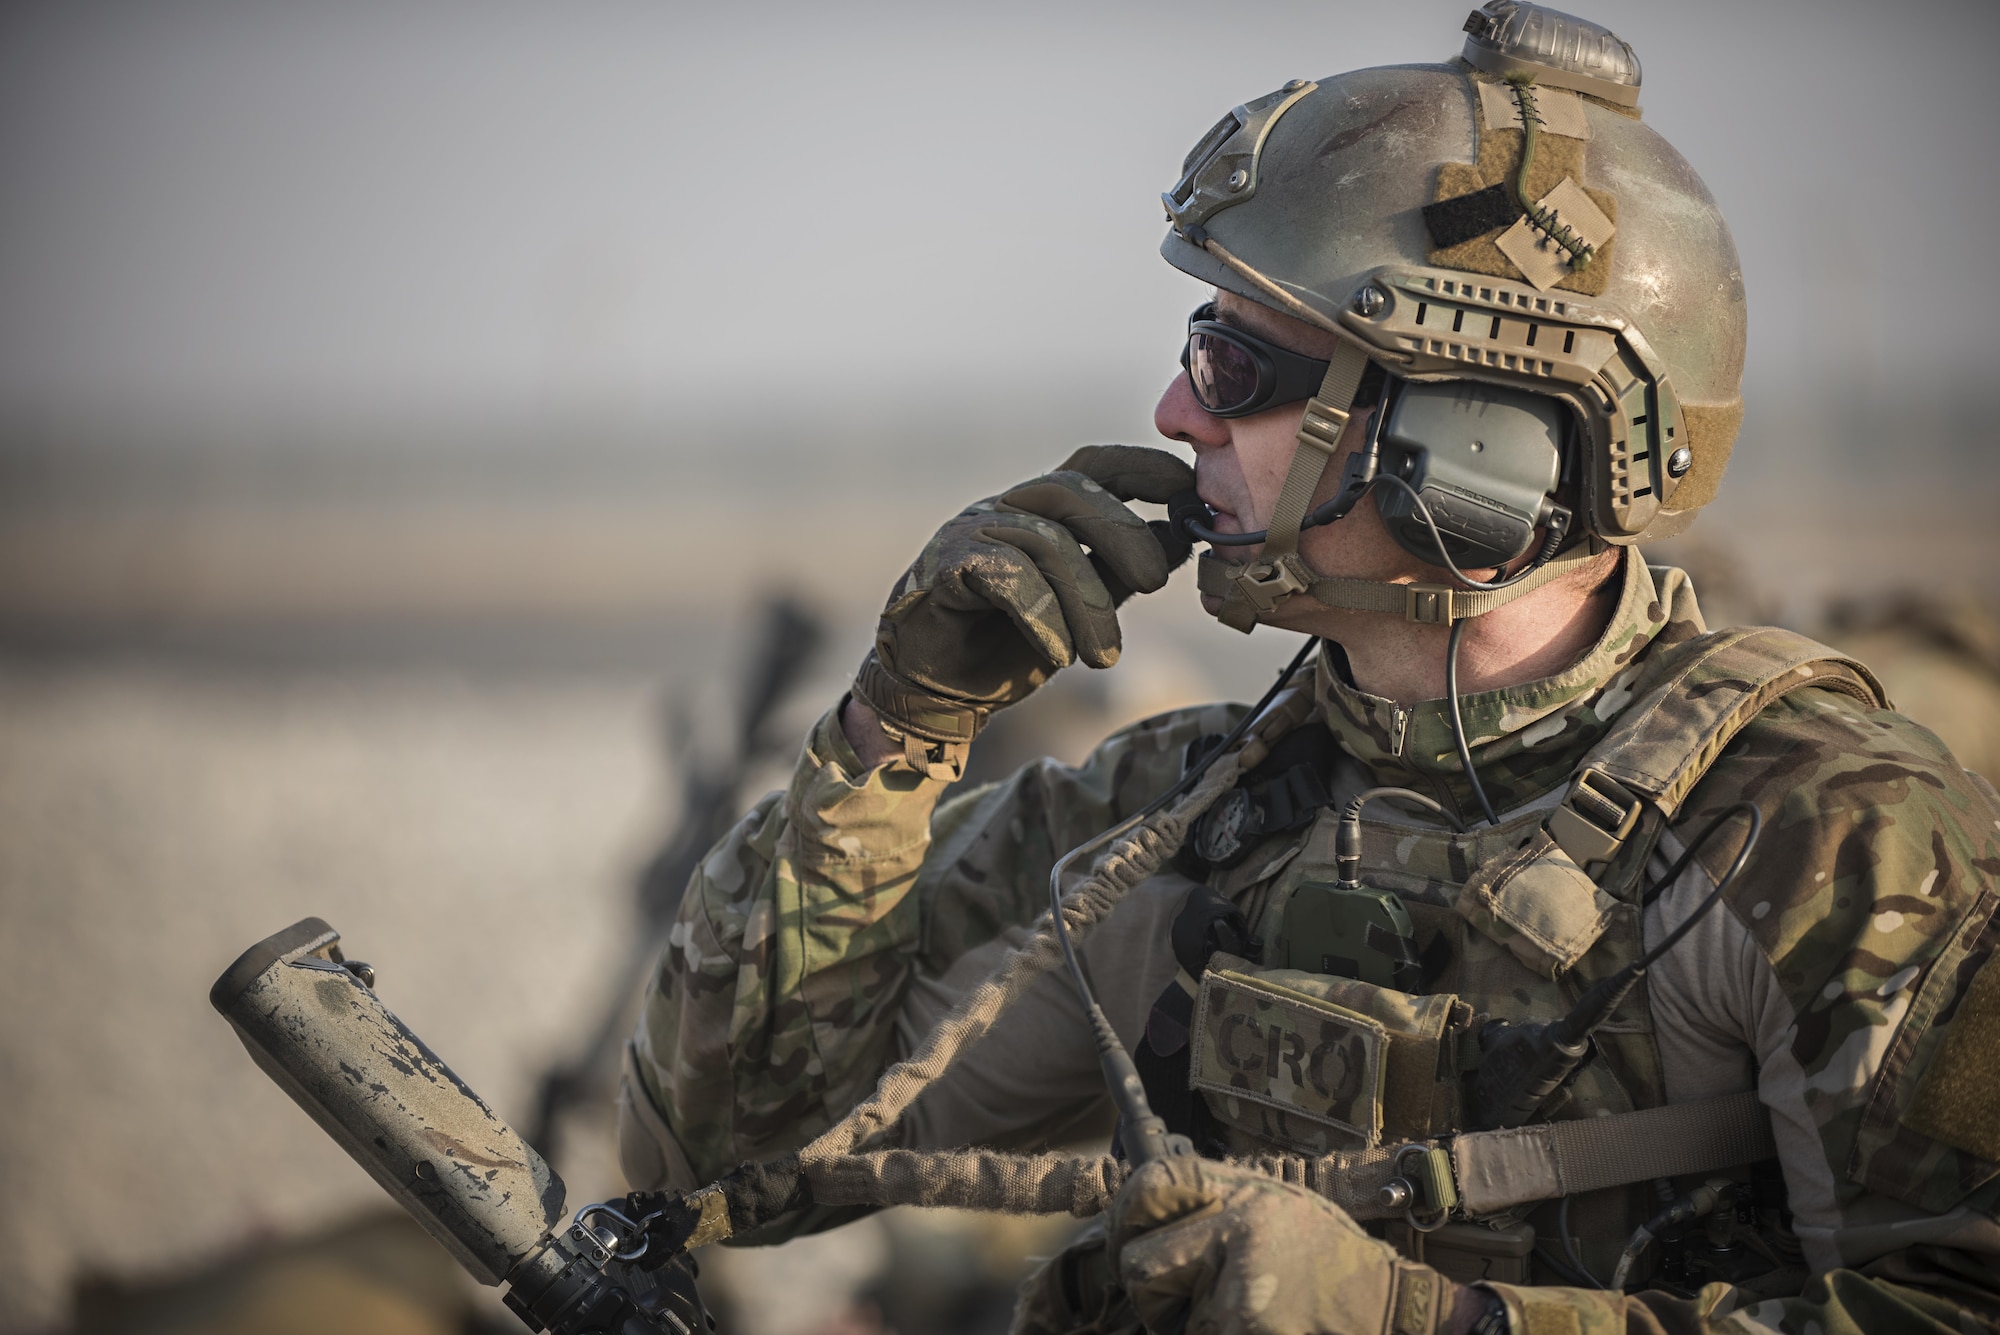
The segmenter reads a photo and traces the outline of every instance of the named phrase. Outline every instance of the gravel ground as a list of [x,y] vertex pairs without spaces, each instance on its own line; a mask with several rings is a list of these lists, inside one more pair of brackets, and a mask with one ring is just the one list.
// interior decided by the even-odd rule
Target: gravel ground
[[300,917],[316,913],[343,931],[350,954],[376,964],[384,997],[471,1084],[508,1116],[523,1117],[533,1074],[596,1012],[596,970],[617,958],[627,878],[658,835],[671,796],[654,740],[655,683],[641,676],[483,680],[441,673],[237,677],[148,665],[54,667],[0,662],[0,1153],[0,1330],[38,1329],[64,1320],[69,1285],[80,1271],[139,1276],[172,1271],[273,1234],[292,1234],[381,1203],[380,1191],[256,1069],[206,1001],[206,988],[241,948]]

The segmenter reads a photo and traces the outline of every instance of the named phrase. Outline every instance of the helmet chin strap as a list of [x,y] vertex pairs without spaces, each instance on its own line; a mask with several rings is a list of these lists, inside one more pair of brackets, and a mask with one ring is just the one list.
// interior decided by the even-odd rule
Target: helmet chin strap
[[[1403,583],[1342,577],[1312,576],[1300,591],[1329,608],[1399,614],[1414,623],[1447,625],[1489,613],[1578,569],[1598,555],[1583,543],[1569,552],[1552,559],[1521,580],[1498,590],[1472,590],[1441,583]],[[1267,609],[1249,603],[1236,574],[1245,567],[1204,552],[1198,559],[1197,584],[1200,593],[1220,597],[1222,605],[1215,615],[1225,624],[1247,633],[1292,592],[1280,594]]]
[[[1223,561],[1211,551],[1198,557],[1197,582],[1200,593],[1220,598],[1219,621],[1246,634],[1292,597],[1304,592],[1327,607],[1402,614],[1411,622],[1446,625],[1493,611],[1573,571],[1596,555],[1588,543],[1547,561],[1529,575],[1498,589],[1470,589],[1435,583],[1398,583],[1318,575],[1297,551],[1300,535],[1315,493],[1338,450],[1369,358],[1359,343],[1342,334],[1317,393],[1307,401],[1292,462],[1269,521],[1260,555],[1246,562]],[[1319,326],[1336,332],[1338,327],[1203,233],[1199,242],[1221,262],[1276,298],[1285,309],[1297,308]],[[1351,492],[1340,511],[1357,502],[1371,479],[1351,464],[1345,492]]]
[[[1227,585],[1219,618],[1227,625],[1246,633],[1292,595],[1309,590],[1318,577],[1297,552],[1299,536],[1314,494],[1336,453],[1369,358],[1358,343],[1343,337],[1332,356],[1318,393],[1307,401],[1292,462],[1269,521],[1260,556],[1244,563],[1227,563],[1205,554],[1202,566],[1218,566]],[[1205,593],[1211,580],[1202,580]]]

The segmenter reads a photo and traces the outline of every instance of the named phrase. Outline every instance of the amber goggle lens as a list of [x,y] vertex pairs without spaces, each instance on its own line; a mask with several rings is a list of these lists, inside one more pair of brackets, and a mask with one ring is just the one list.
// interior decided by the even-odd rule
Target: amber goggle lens
[[1199,404],[1210,413],[1226,413],[1243,408],[1258,399],[1262,378],[1255,354],[1247,347],[1227,337],[1202,330],[1190,332],[1185,355],[1185,362],[1194,396]]

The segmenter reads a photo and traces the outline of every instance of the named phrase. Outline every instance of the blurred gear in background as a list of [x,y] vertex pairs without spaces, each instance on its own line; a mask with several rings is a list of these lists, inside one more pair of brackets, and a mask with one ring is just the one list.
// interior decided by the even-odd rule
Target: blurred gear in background
[[1924,590],[1836,603],[1829,611],[1824,636],[1869,664],[1881,679],[1898,709],[1938,734],[1965,767],[1993,781],[2000,772],[2000,615],[1993,606],[1968,593],[1950,595]]
[[374,1214],[222,1260],[191,1273],[141,1283],[85,1276],[76,1286],[73,1335],[357,1335],[497,1335],[519,1326],[507,1314],[488,1315],[472,1299],[471,1286],[459,1265],[409,1216],[399,1210]]

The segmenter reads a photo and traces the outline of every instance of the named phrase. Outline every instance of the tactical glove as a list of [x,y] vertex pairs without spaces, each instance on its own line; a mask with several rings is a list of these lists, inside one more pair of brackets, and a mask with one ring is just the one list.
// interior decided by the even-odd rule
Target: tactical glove
[[1194,485],[1191,466],[1162,450],[1109,444],[1081,448],[1058,469],[970,507],[944,525],[893,589],[880,621],[874,649],[857,676],[853,694],[879,714],[891,736],[903,741],[910,765],[941,779],[958,777],[971,741],[993,711],[1021,700],[1075,659],[1101,669],[1118,661],[1122,640],[1114,609],[1133,593],[1156,591],[1189,554],[1189,542],[1164,521],[1145,522],[1122,501],[1163,502]]
[[1149,1331],[1213,1335],[1433,1335],[1447,1325],[1460,1287],[1428,1267],[1411,1262],[1363,1231],[1344,1211],[1319,1195],[1257,1172],[1190,1155],[1144,1164],[1123,1187],[1110,1213],[1109,1234],[1125,1295]]

